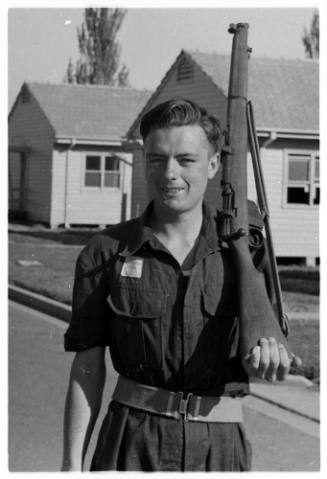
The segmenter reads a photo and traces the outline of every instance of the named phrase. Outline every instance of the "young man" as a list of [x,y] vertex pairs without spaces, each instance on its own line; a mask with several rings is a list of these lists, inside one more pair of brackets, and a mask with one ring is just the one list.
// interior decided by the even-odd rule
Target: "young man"
[[237,471],[250,469],[251,450],[242,425],[242,397],[248,393],[248,375],[255,375],[270,380],[283,379],[289,368],[288,353],[271,338],[258,338],[260,346],[254,347],[245,359],[238,356],[238,328],[235,272],[230,251],[218,238],[216,224],[203,200],[208,180],[213,178],[219,167],[221,133],[218,121],[199,106],[188,100],[172,100],[159,105],[145,115],[141,123],[141,133],[144,143],[144,158],[150,203],[141,217],[111,227],[94,237],[78,258],[74,286],[72,319],[65,337],[65,349],[77,352],[73,362],[66,404],[63,470],[82,470],[85,453],[100,408],[105,377],[104,351],[109,346],[114,367],[120,375],[108,412],[101,428],[91,470],[186,471]]

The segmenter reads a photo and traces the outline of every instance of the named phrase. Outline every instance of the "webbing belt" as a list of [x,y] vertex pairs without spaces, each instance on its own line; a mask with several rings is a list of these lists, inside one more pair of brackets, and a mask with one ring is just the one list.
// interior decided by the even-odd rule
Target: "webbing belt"
[[154,387],[148,386],[121,376],[119,376],[115,389],[112,396],[113,400],[128,406],[153,413],[178,419],[182,417],[186,421],[213,422],[242,422],[243,418],[242,399],[223,396],[218,397],[208,396],[196,396],[189,392],[186,398],[183,397],[183,392],[176,392]]

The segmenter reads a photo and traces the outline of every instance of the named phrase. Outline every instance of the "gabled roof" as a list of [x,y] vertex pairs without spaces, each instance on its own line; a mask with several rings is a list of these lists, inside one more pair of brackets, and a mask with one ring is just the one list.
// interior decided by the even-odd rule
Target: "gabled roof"
[[[314,60],[283,59],[263,58],[251,56],[249,62],[249,74],[248,97],[254,105],[257,128],[275,128],[289,130],[317,131],[319,127],[319,62]],[[187,51],[187,53],[201,68],[227,96],[228,92],[228,82],[230,63],[230,58],[224,55],[203,53],[196,51]]]
[[[318,133],[319,127],[319,62],[315,60],[303,60],[262,58],[251,56],[249,61],[248,98],[253,104],[257,130],[274,130],[303,133],[308,132]],[[148,101],[130,128],[128,134],[132,136],[136,129],[142,115],[150,108],[169,80],[180,62],[185,58],[197,65],[208,78],[227,99],[230,65],[230,56],[213,53],[205,53],[197,51],[188,51],[182,50],[163,78],[161,82]],[[220,118],[223,124],[225,119]]]
[[[21,88],[27,88],[34,97],[53,128],[56,137],[83,138],[93,140],[119,140],[125,136],[127,130],[152,93],[145,90],[136,90],[129,88],[123,88],[94,85],[79,85],[61,84],[57,85],[38,83],[27,83]],[[12,110],[16,107],[17,100]]]

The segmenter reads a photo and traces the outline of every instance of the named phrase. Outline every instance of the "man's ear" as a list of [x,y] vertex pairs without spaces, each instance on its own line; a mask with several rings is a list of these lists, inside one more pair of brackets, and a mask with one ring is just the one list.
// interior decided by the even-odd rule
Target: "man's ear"
[[209,158],[208,169],[208,179],[212,179],[216,174],[219,169],[220,165],[220,153],[218,152],[216,153],[215,153]]

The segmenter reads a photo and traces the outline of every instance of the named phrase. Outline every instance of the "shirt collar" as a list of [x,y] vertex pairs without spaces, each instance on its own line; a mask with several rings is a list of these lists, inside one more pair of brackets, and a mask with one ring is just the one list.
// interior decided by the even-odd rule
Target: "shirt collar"
[[[148,242],[152,246],[158,244],[149,222],[153,212],[153,202],[151,201],[146,208],[142,215],[138,218],[138,222],[135,236],[128,239],[125,247],[120,254],[122,256],[129,256],[134,255]],[[199,236],[198,253],[196,256],[204,256],[213,252],[221,249],[221,242],[218,237],[217,233],[216,220],[212,215],[210,209],[206,203],[203,203],[203,221]]]

